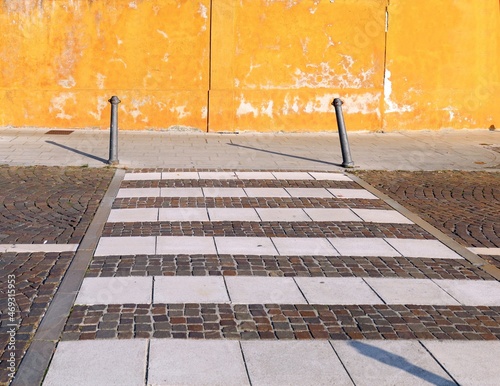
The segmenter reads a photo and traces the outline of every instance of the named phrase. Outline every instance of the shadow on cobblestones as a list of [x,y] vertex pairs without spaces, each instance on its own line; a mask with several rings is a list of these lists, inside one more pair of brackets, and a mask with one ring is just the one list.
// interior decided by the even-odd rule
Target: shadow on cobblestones
[[[358,176],[416,214],[466,247],[500,247],[500,173],[488,172],[471,172],[457,171],[417,172],[397,171],[393,172],[381,171],[356,171]],[[500,268],[500,256],[483,256],[489,262]]]

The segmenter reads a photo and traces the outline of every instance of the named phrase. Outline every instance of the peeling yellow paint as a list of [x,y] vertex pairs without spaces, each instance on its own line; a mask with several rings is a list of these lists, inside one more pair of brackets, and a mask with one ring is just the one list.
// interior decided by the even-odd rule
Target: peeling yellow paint
[[380,130],[458,128],[483,128],[500,124],[500,6],[498,0],[420,0],[191,0],[0,0],[0,125],[52,127],[107,127],[109,123],[109,97],[120,96],[120,127],[124,129],[158,129],[170,127],[192,127],[212,131],[336,131],[332,99],[342,98],[346,123],[349,130]]

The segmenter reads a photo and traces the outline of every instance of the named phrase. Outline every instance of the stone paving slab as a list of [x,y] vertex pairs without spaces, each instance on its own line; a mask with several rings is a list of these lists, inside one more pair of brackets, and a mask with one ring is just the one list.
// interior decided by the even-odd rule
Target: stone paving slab
[[254,304],[206,304],[197,303],[177,304],[125,304],[103,305],[74,305],[62,335],[62,340],[125,339],[150,338],[268,340],[308,340],[312,339],[335,340],[414,340],[419,339],[442,340],[500,340],[500,307],[448,305],[389,305],[383,304],[365,305]]

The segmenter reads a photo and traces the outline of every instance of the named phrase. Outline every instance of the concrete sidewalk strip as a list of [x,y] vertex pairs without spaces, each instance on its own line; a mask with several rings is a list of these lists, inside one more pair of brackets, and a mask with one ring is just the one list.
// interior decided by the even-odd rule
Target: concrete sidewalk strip
[[354,213],[351,209],[343,208],[306,208],[302,210],[304,210],[311,219],[312,221],[325,222],[359,222],[363,220]]
[[393,247],[397,250],[404,256],[408,257],[431,258],[458,259],[462,259],[462,257],[439,241],[437,240],[420,240],[408,239],[386,238],[385,240]]
[[276,178],[273,174],[272,172],[243,172],[237,171],[235,173],[238,179],[243,180],[247,179],[250,180],[275,180]]
[[319,198],[331,198],[334,196],[325,188],[285,188],[285,189],[289,194],[291,197],[298,198],[304,197]]
[[[247,196],[253,198],[267,197],[278,198],[289,198],[290,194],[283,188],[243,188]],[[308,196],[303,196],[306,197]]]
[[267,342],[257,341],[242,341],[241,344],[243,353],[252,385],[256,386],[279,385],[302,385],[306,386],[327,385],[353,385],[346,371],[328,341],[271,341]]
[[271,239],[277,250],[279,255],[284,256],[296,255],[317,256],[338,256],[339,254],[337,250],[329,243],[327,239],[321,238],[295,238],[289,237],[285,238],[281,237],[273,237]]
[[53,252],[57,253],[64,252],[75,252],[78,248],[80,244],[0,244],[0,253],[6,253],[10,252],[17,253],[26,253],[43,252],[48,253]]
[[42,386],[59,386],[63,385],[82,386],[100,386],[105,385],[142,386],[146,377],[148,340],[144,339],[133,339],[128,340],[103,340],[71,341],[59,342]]
[[161,179],[163,180],[192,179],[199,179],[199,175],[198,172],[162,172],[161,175]]
[[123,255],[154,254],[156,253],[156,236],[146,236],[142,237],[138,236],[132,236],[130,237],[101,237],[97,246],[94,256]]
[[214,238],[218,254],[223,255],[225,254],[230,255],[276,255],[278,253],[271,239],[266,237],[226,237],[218,236]]
[[215,276],[186,277],[182,276],[164,277],[155,276],[154,279],[154,296],[153,303],[162,303],[166,304],[179,303],[229,303],[229,299],[223,277]]
[[413,224],[413,222],[398,212],[394,210],[370,209],[362,209],[352,208],[353,212],[358,216],[365,222],[378,223],[388,223],[409,224]]
[[347,278],[338,278],[296,277],[295,280],[297,284],[309,303],[314,304],[337,304],[341,305],[358,304],[379,304],[383,303],[379,296],[370,288],[362,278],[351,277]]
[[281,180],[314,180],[313,176],[306,172],[272,172],[276,179]]
[[328,188],[328,190],[333,196],[337,198],[354,199],[380,199],[371,193],[364,189],[353,189],[333,188]]
[[484,306],[500,306],[500,282],[491,280],[473,281],[465,281],[446,279],[434,280],[434,282],[441,288],[464,305],[475,305],[480,304]]
[[161,180],[162,178],[162,173],[160,172],[142,172],[140,173],[126,173],[124,176],[123,180],[126,181],[131,181],[150,180]]
[[158,236],[157,241],[156,254],[218,254],[215,246],[213,237],[191,236]]
[[283,277],[243,277],[245,276],[231,277],[227,276],[225,280],[232,303],[237,304],[307,304],[306,300],[301,293],[293,278]]
[[465,385],[498,386],[500,378],[500,366],[499,362],[500,354],[500,341],[433,341],[425,340],[421,342],[439,362],[451,375],[461,385]]
[[210,218],[210,221],[230,221],[253,222],[257,222],[262,221],[254,208],[207,208],[208,214]]
[[353,180],[346,175],[338,172],[309,172],[309,173],[315,180],[319,180],[340,181],[344,181],[349,182]]
[[150,347],[147,385],[154,385],[250,385],[239,343],[233,340],[193,340],[171,339],[152,339]]
[[161,190],[160,196],[164,198],[169,197],[176,197],[174,198],[181,197],[204,197],[203,193],[202,188],[173,188],[163,187],[165,188],[160,188]]
[[382,238],[328,238],[329,242],[334,246],[341,256],[361,256],[398,257],[402,255],[397,251]]
[[109,216],[107,222],[151,222],[158,221],[158,208],[132,208],[130,209],[112,209]]
[[389,278],[374,278],[370,277],[363,280],[388,304],[401,304],[424,305],[457,305],[460,303],[452,297],[436,284],[439,280],[433,281],[429,279],[411,279]]
[[248,197],[247,194],[243,188],[223,188],[215,187],[211,188],[207,187],[202,188],[204,197],[212,197],[217,198],[232,197],[236,198],[243,197]]
[[160,221],[209,221],[207,209],[203,208],[159,208],[158,219]]
[[297,221],[311,221],[311,219],[306,213],[303,209],[295,208],[255,208],[258,214],[262,221],[286,221],[290,222]]
[[199,178],[201,179],[205,179],[209,180],[213,179],[218,180],[232,180],[237,179],[235,172],[199,172]]
[[152,304],[153,282],[153,277],[98,277],[96,278],[85,278],[76,299],[75,304],[89,305],[102,304],[124,304],[128,303],[145,304]]
[[161,196],[161,192],[160,188],[120,188],[117,194],[116,198],[126,198],[147,197],[159,197]]
[[[388,385],[425,385],[423,384],[449,386],[456,385],[453,381],[430,354],[416,341],[381,341],[372,340],[368,341],[332,341],[331,343],[354,382],[357,386]],[[469,351],[465,348],[460,353],[464,358],[470,355],[463,355]],[[485,383],[476,383],[482,385]]]

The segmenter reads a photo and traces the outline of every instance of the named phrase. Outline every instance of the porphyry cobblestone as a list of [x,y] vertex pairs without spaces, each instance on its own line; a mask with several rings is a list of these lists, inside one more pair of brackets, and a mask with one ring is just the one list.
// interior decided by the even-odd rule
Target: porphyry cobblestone
[[79,167],[47,167],[43,166],[25,167],[16,167],[0,166],[0,178],[2,187],[0,191],[0,244],[31,243],[79,243],[83,237],[104,194],[115,171],[105,168],[94,169]]
[[398,305],[340,305],[246,304],[239,305],[223,304],[124,304],[112,305],[74,306],[64,330],[62,340],[153,338],[204,339],[237,339],[242,340],[275,339],[329,339],[333,340],[366,339],[437,339],[460,340],[500,340],[500,307],[440,306]]
[[[360,171],[355,173],[364,180],[416,214],[466,247],[500,247],[500,172],[491,172],[439,171],[435,172],[425,171],[418,172],[398,171],[391,172],[385,171]],[[486,260],[500,268],[500,256],[483,256]]]
[[374,199],[312,198],[277,198],[219,197],[215,198],[211,197],[181,197],[177,198],[165,197],[136,197],[132,198],[116,198],[113,204],[113,209],[144,208],[352,208],[375,209],[393,209],[382,200]]
[[106,223],[103,232],[103,236],[108,237],[147,236],[220,236],[231,237],[235,236],[248,237],[375,237],[421,239],[435,239],[432,235],[415,224],[394,224],[351,222],[266,222],[222,221],[218,222],[194,221],[160,221],[156,222],[124,222]]
[[[15,353],[16,364],[17,368],[30,344],[38,326],[48,307],[66,271],[74,256],[73,251],[63,253],[5,253],[0,255],[0,369],[0,385],[8,382],[6,367],[6,362],[12,351]],[[16,306],[16,310],[12,322],[8,310],[8,285],[9,281],[13,284],[14,295]],[[15,329],[14,343],[11,347],[16,349],[9,350],[10,334],[11,328]],[[14,323],[15,327],[10,327]]]
[[373,257],[287,256],[227,255],[130,255],[128,256],[116,256],[94,257],[86,274],[87,277],[149,276],[243,276],[294,277],[298,276],[313,277],[389,277],[412,278],[490,280],[492,277],[466,260],[440,259],[425,259],[398,257]]

